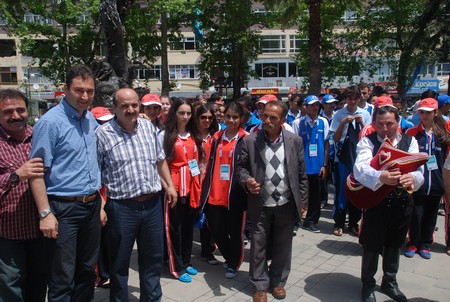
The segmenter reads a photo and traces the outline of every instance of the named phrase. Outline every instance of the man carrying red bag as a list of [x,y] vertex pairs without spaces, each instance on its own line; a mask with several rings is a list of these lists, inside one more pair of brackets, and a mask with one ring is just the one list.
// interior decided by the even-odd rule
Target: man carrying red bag
[[415,138],[402,134],[397,131],[400,119],[398,111],[394,106],[388,105],[375,109],[373,122],[376,131],[360,140],[357,146],[357,157],[354,168],[354,177],[358,182],[374,191],[373,194],[377,194],[377,189],[385,185],[398,187],[374,207],[364,210],[359,239],[360,243],[363,247],[361,277],[363,285],[362,292],[362,301],[376,301],[374,293],[375,285],[374,276],[378,267],[378,258],[381,253],[383,260],[383,278],[380,290],[395,301],[407,301],[405,295],[399,290],[396,277],[399,266],[399,253],[407,232],[412,212],[413,201],[411,196],[404,188],[416,190],[423,184],[423,167],[421,166],[411,173],[402,174],[398,169],[378,171],[370,165],[371,160],[377,153],[384,139],[388,138],[394,147],[409,153],[419,153],[418,144]]

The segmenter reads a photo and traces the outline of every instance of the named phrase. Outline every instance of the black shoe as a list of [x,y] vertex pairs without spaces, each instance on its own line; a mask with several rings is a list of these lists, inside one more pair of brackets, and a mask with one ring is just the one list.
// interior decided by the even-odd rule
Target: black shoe
[[313,233],[320,233],[320,229],[315,225],[311,223],[308,225],[303,225],[303,229],[307,230]]
[[374,293],[374,289],[372,288],[364,289],[363,287],[362,294],[362,301],[365,302],[376,302],[376,298]]
[[383,293],[395,301],[400,302],[406,302],[408,301],[406,297],[399,289],[397,284],[395,283],[382,283],[381,288],[381,292]]

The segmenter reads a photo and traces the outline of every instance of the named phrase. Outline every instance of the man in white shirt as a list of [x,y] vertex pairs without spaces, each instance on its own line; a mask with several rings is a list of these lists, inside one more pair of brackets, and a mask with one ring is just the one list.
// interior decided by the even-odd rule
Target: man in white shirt
[[363,284],[362,293],[362,302],[376,302],[374,293],[375,283],[374,276],[378,267],[378,258],[381,253],[383,260],[382,266],[383,270],[383,277],[381,287],[381,291],[395,301],[408,301],[398,287],[396,276],[399,266],[399,250],[403,243],[408,229],[412,214],[413,204],[412,196],[403,188],[412,188],[415,192],[423,183],[423,167],[403,175],[398,169],[378,171],[370,166],[371,159],[377,154],[383,139],[387,137],[396,148],[411,153],[419,153],[418,143],[415,138],[398,132],[400,117],[397,109],[393,106],[384,106],[376,109],[374,113],[374,125],[376,132],[362,138],[357,145],[357,156],[353,170],[355,179],[366,187],[372,189],[376,195],[378,189],[384,184],[398,187],[377,205],[363,211],[363,221],[358,240],[363,247],[361,278]]

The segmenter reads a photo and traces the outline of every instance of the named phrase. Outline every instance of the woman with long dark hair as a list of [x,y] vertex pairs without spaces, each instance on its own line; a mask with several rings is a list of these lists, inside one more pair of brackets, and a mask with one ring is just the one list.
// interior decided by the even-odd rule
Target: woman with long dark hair
[[[213,135],[217,132],[219,128],[214,111],[209,104],[198,104],[196,111],[196,117],[198,122],[199,128],[200,133],[202,137],[203,146],[205,154],[205,167],[207,166],[212,144],[213,140]],[[213,253],[215,249],[215,244],[211,237],[211,235],[207,221],[199,230],[200,235],[201,251],[201,257],[205,259],[209,264],[214,265],[219,264],[219,261],[214,257]],[[194,108],[196,106],[193,104]]]
[[191,282],[191,275],[196,275],[197,271],[190,263],[192,249],[193,233],[193,225],[199,209],[200,185],[201,175],[203,168],[204,153],[202,145],[202,139],[199,132],[196,119],[192,117],[193,113],[192,105],[185,98],[177,98],[170,108],[165,129],[160,135],[160,139],[163,139],[163,144],[173,181],[178,194],[178,202],[172,209],[167,203],[165,206],[165,223],[170,272],[182,282]]
[[241,126],[243,121],[244,113],[243,107],[238,103],[233,102],[227,105],[224,112],[224,118],[227,128],[216,133],[213,137],[213,142],[208,162],[208,166],[205,179],[202,188],[202,192],[201,203],[203,207],[213,239],[218,246],[225,260],[226,271],[225,278],[234,278],[243,260],[243,241],[242,234],[245,223],[246,197],[245,191],[237,182],[234,172],[235,164],[240,153],[242,141],[248,134]]

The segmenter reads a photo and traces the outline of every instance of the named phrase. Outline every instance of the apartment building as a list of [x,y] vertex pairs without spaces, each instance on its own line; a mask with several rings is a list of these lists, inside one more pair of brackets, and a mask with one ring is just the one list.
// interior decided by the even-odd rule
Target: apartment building
[[[253,94],[275,93],[284,96],[302,86],[305,72],[298,69],[294,57],[298,52],[301,43],[307,43],[298,38],[295,28],[285,29],[263,29],[261,33],[262,52],[252,66],[260,78],[250,78],[247,87],[241,88],[250,89]],[[0,17],[0,86],[19,88],[28,94],[33,101],[33,108],[37,110],[37,100],[53,100],[56,91],[61,90],[62,87],[57,87],[48,79],[41,74],[33,61],[32,57],[20,53],[17,46],[20,42],[18,38],[8,36],[4,29],[5,20]],[[223,75],[226,81],[217,84],[205,92],[199,90],[199,64],[202,56],[196,51],[196,43],[194,33],[189,29],[184,29],[183,37],[179,42],[169,44],[168,60],[170,79],[175,86],[170,95],[192,97],[200,93],[209,94],[216,90],[220,90],[223,94],[231,93],[231,84],[227,79],[227,74]],[[158,58],[152,67],[136,69],[136,80],[132,83],[134,87],[146,87],[157,94],[161,89],[161,60]],[[439,85],[442,92],[447,90],[450,71],[450,63],[436,63],[425,67],[421,76],[422,79],[440,80]],[[362,81],[375,83],[386,82],[393,75],[387,63],[381,65],[371,78],[366,73],[353,77],[353,82],[357,83]],[[24,22],[44,22],[48,24],[54,24],[52,19],[44,19],[40,16],[29,13],[25,15]],[[335,81],[329,84],[329,87],[345,87],[350,84],[343,77],[336,77]],[[355,14],[351,11],[346,11],[341,18],[343,22],[354,22]],[[262,14],[266,12],[263,7],[254,7],[255,12]]]

